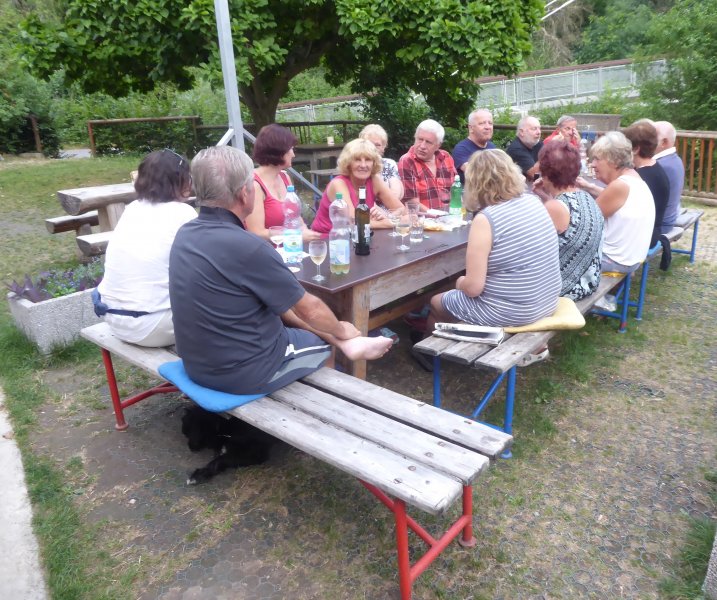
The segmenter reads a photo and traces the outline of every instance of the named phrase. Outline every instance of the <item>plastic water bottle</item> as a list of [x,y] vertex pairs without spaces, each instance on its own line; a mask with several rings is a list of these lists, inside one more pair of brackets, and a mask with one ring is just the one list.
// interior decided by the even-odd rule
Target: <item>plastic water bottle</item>
[[582,137],[580,141],[580,145],[579,149],[581,164],[581,170],[582,174],[587,174],[588,172],[587,152],[588,148],[588,140],[586,137]]
[[371,229],[370,224],[370,210],[366,202],[366,187],[360,187],[358,204],[355,211],[356,234],[355,247],[355,253],[358,255],[370,255],[370,250]]
[[348,274],[350,267],[351,231],[347,207],[341,193],[337,193],[335,199],[329,207],[329,215],[332,222],[332,226],[329,236],[329,252],[330,272],[335,275]]
[[456,175],[450,190],[450,200],[449,211],[450,215],[461,218],[463,213],[462,202],[462,188],[459,175]]
[[296,193],[293,185],[287,186],[287,193],[283,204],[284,218],[284,231],[283,244],[287,263],[301,263],[303,256],[302,223],[301,212],[301,201]]

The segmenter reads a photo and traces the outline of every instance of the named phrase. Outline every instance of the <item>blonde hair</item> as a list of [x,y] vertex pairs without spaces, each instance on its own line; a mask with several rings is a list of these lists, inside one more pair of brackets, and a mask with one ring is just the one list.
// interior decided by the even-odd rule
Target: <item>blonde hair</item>
[[386,144],[388,144],[388,137],[387,133],[384,128],[377,124],[369,124],[364,127],[359,134],[359,139],[368,139],[368,137],[372,135],[377,137],[382,140]]
[[340,174],[346,176],[350,176],[350,163],[357,158],[369,158],[374,162],[371,171],[372,176],[378,173],[382,167],[382,160],[375,147],[371,142],[363,139],[355,139],[346,144],[338,158],[337,163],[337,169]]
[[610,164],[616,169],[633,168],[632,143],[622,132],[615,131],[611,131],[600,137],[592,146],[590,150],[590,158],[595,158],[607,161]]
[[465,189],[464,202],[467,210],[474,211],[510,200],[523,194],[525,190],[525,178],[520,169],[504,151],[497,149],[492,149],[475,152],[467,164],[465,171]]

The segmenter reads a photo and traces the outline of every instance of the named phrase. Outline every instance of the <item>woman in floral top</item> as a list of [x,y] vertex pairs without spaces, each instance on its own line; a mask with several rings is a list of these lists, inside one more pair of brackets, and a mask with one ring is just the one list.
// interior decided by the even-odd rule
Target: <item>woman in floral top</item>
[[373,143],[382,159],[382,164],[381,177],[395,195],[401,200],[404,194],[403,185],[399,177],[398,168],[396,161],[392,159],[383,157],[388,141],[387,132],[378,124],[369,124],[359,133],[359,138],[366,140]]

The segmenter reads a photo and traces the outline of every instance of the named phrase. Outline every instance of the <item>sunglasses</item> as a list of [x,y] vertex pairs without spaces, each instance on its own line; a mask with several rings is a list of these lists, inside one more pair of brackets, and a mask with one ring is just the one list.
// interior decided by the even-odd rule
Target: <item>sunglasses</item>
[[179,154],[173,150],[169,148],[165,148],[162,152],[168,152],[170,153],[179,159],[179,162],[177,166],[177,172],[179,173],[182,166],[183,166],[184,162],[184,158]]

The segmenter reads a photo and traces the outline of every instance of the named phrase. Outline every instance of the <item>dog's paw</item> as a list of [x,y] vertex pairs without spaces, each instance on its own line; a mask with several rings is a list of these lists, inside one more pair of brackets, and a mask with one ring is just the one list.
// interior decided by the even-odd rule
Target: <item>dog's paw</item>
[[205,483],[211,479],[212,475],[207,468],[199,468],[192,473],[187,480],[187,485],[196,485],[200,484]]

